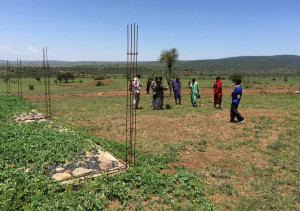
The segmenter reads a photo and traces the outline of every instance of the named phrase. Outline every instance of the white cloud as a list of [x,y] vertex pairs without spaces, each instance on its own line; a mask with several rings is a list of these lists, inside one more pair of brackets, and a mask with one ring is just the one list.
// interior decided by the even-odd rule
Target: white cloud
[[30,52],[35,52],[33,53],[38,52],[38,49],[37,49],[32,46],[30,46],[26,49]]

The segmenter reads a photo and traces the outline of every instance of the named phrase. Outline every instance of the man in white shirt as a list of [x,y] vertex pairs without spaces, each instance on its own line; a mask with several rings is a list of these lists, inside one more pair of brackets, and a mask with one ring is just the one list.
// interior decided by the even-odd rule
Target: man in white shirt
[[140,88],[142,85],[140,83],[140,79],[141,75],[139,74],[137,74],[133,81],[133,90],[134,96],[133,105],[134,109],[138,109],[138,106],[140,98]]

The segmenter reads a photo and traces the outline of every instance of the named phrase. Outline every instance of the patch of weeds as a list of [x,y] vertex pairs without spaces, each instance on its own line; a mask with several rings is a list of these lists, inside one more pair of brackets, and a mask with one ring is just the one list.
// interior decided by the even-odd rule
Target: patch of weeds
[[219,144],[217,147],[219,148],[217,149],[224,150],[232,150],[233,148],[233,147],[232,143],[227,143],[229,144],[223,143]]
[[254,134],[254,138],[257,139],[262,138],[266,138],[267,136],[262,134],[260,130],[256,130]]
[[267,177],[271,176],[275,173],[275,169],[271,166],[266,166],[268,167],[262,168],[261,167],[260,171],[263,176],[267,176]]
[[231,178],[230,174],[225,170],[218,166],[216,167],[210,171],[210,175],[213,177],[218,178],[223,178],[227,179]]
[[289,112],[290,115],[295,117],[300,116],[300,113],[298,112],[290,111],[292,112]]
[[279,140],[277,140],[273,142],[268,145],[267,144],[267,148],[272,149],[270,150],[275,150],[277,151],[285,149],[287,146],[285,143]]
[[203,152],[205,152],[207,148],[207,141],[205,140],[201,140],[195,143],[193,143],[193,148],[198,151]]
[[192,146],[193,144],[193,142],[188,140],[179,140],[179,149],[182,150],[187,150],[187,146]]
[[231,196],[235,193],[237,193],[234,189],[232,184],[228,183],[224,182],[226,183],[221,183],[218,188],[218,189],[222,194],[226,194]]
[[243,130],[249,132],[253,132],[253,129],[248,127],[244,127]]
[[243,132],[244,133],[238,133],[233,137],[238,138],[243,138],[251,136],[247,133]]

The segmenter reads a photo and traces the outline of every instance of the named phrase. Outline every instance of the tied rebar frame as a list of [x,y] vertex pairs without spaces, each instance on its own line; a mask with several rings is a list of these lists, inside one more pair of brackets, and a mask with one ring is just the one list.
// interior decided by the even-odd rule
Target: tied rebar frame
[[10,94],[10,63],[7,59],[7,94]]
[[21,97],[22,97],[22,73],[21,58],[19,61],[17,58],[17,69],[18,85],[18,96]]
[[47,47],[46,47],[44,48],[43,49],[43,62],[44,76],[45,94],[45,109],[47,119],[52,117],[51,106],[51,102],[50,85],[50,73],[48,60],[47,51]]
[[135,156],[136,134],[136,110],[133,104],[134,95],[133,91],[134,87],[133,88],[134,78],[137,73],[137,66],[138,44],[138,25],[132,25],[131,23],[130,28],[127,24],[127,90],[126,113],[126,166],[135,164]]

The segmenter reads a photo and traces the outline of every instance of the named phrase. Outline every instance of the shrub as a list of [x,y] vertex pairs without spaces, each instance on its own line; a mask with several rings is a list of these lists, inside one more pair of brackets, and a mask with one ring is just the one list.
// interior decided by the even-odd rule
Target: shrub
[[40,76],[36,76],[35,78],[37,82],[40,82],[41,79]]
[[99,79],[96,84],[96,86],[99,86],[103,84]]
[[29,86],[28,84],[29,90],[34,90],[34,85],[33,84],[29,84]]
[[165,107],[167,109],[171,109],[172,108],[170,104],[166,104]]
[[242,79],[242,75],[239,73],[233,73],[229,75],[228,79],[235,83],[236,80],[238,79]]

